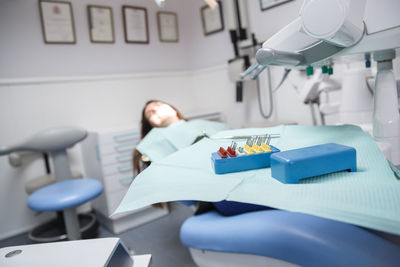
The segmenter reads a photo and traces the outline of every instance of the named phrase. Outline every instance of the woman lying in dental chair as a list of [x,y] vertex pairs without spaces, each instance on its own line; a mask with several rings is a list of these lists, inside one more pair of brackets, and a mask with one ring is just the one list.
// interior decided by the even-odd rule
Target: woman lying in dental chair
[[[151,160],[160,159],[174,152],[179,148],[193,144],[210,134],[219,130],[227,129],[225,124],[213,122],[188,121],[177,108],[164,102],[156,100],[150,100],[145,105],[142,112],[141,127],[141,139],[143,140],[134,151],[133,162],[135,173],[138,174],[151,164]],[[226,216],[238,214],[251,211],[255,211],[269,209],[268,207],[259,205],[230,201],[210,202],[198,202],[196,214],[200,214],[211,210],[215,210],[221,214]],[[168,140],[164,140],[158,136],[154,137],[155,133],[154,129],[166,128],[175,126],[181,123],[190,123],[193,122],[194,127],[202,126],[198,133],[205,130],[202,128],[207,128],[207,132],[195,136],[195,132],[191,129],[182,127],[177,133],[186,139],[186,144],[183,140],[180,144],[170,145],[167,146]],[[151,142],[147,143],[145,139],[148,134],[152,134]],[[160,151],[153,153],[155,147],[157,151],[163,149],[160,156]],[[147,155],[148,152],[151,156]]]
[[[400,247],[364,229],[348,223],[304,213],[269,208],[265,206],[229,201],[200,204],[195,216],[189,218],[181,225],[180,238],[182,244],[188,247],[194,261],[199,267],[220,266],[240,267],[245,266],[309,266],[314,267],[325,266],[329,267],[346,266],[398,266],[400,261]],[[136,181],[146,193],[154,189],[140,179],[156,178],[163,184],[155,189],[163,190],[169,186],[163,179],[172,168],[158,163],[160,159],[164,163],[178,154],[185,154],[184,164],[191,163],[185,147],[193,153],[198,144],[189,147],[198,136],[204,137],[204,132],[210,135],[225,129],[219,123],[207,122],[212,125],[198,121],[186,121],[177,109],[161,101],[149,101],[143,110],[142,127],[142,140],[134,153],[135,169],[140,172],[153,161],[153,168],[147,169],[149,176],[144,172]],[[190,186],[175,188],[175,193],[190,199],[191,195],[181,193],[186,190],[194,194],[201,185],[198,180],[193,190]],[[181,165],[177,169],[188,169],[176,177],[178,181],[185,181],[186,174],[198,171],[191,166]],[[202,188],[205,190],[214,185],[214,179],[210,179]],[[283,202],[286,194],[282,196],[274,195]],[[367,139],[368,137],[360,133],[360,137]],[[316,184],[312,184],[311,189],[314,190]],[[150,172],[157,167],[158,171]],[[230,182],[229,178],[222,183]],[[333,209],[336,215],[338,209]],[[328,138],[324,130],[324,137]],[[261,190],[254,190],[260,194]],[[334,131],[335,137],[338,131]],[[175,155],[171,154],[179,150]],[[262,189],[268,189],[265,185]],[[146,155],[147,159],[140,152]]]

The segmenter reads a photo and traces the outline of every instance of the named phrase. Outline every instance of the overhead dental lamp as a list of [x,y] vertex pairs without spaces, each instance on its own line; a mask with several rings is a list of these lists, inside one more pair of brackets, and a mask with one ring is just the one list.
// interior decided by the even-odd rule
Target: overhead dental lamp
[[385,155],[393,164],[400,165],[400,120],[398,106],[398,98],[396,82],[392,69],[392,60],[396,57],[395,49],[400,47],[400,17],[397,12],[400,8],[400,1],[394,0],[375,1],[371,0],[305,0],[301,8],[299,17],[270,38],[263,45],[256,53],[256,63],[249,67],[242,75],[242,79],[254,72],[251,78],[255,79],[268,65],[277,65],[289,68],[305,67],[310,65],[319,66],[329,58],[346,55],[361,53],[373,52],[374,60],[378,62],[377,66],[378,70],[376,80],[374,98],[373,129],[373,135],[383,151],[387,151]]

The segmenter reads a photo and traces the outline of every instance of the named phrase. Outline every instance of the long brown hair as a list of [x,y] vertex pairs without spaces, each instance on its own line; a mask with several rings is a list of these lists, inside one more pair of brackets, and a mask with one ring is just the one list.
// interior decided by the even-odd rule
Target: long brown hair
[[[153,127],[148,120],[145,115],[145,110],[148,105],[155,102],[160,102],[168,105],[172,108],[177,112],[177,117],[182,120],[187,120],[181,113],[177,108],[163,101],[155,100],[151,100],[147,101],[142,111],[141,126],[141,139],[142,139],[151,131]],[[138,150],[134,149],[133,154],[133,159],[134,175],[138,174],[143,170],[141,164],[140,166],[140,162],[142,155]]]

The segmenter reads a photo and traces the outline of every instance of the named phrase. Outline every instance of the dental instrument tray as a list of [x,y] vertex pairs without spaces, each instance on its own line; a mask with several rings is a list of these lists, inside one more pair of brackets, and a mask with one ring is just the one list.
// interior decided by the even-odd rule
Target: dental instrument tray
[[273,153],[280,152],[278,148],[268,145],[261,150],[262,146],[259,146],[260,150],[256,152],[256,150],[250,150],[250,148],[245,145],[245,149],[241,151],[233,149],[229,146],[226,150],[221,147],[218,151],[211,154],[211,159],[215,174],[221,174],[244,171],[263,168],[266,168],[270,166],[270,158]]
[[303,179],[316,176],[345,170],[353,172],[357,171],[356,150],[352,147],[342,145],[334,143],[327,143],[319,145],[284,151],[272,155],[270,160],[271,164],[271,173],[272,177],[285,184],[298,184],[301,179]]

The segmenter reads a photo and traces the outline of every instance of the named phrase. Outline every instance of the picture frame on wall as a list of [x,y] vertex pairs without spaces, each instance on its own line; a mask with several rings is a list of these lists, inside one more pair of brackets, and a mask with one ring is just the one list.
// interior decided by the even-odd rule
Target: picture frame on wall
[[147,9],[143,7],[131,6],[125,5],[122,7],[123,19],[124,31],[125,41],[126,43],[149,44],[149,37],[148,20]]
[[285,3],[293,1],[294,0],[260,0],[260,7],[262,11],[264,11],[271,8],[281,5]]
[[42,30],[44,42],[47,44],[76,44],[76,39],[75,30],[72,7],[71,2],[59,1],[39,0],[39,7]]
[[178,20],[177,13],[173,12],[159,11],[157,14],[158,29],[159,37],[160,42],[178,42],[179,40]]
[[217,1],[218,5],[216,5],[214,9],[212,9],[207,5],[203,6],[200,11],[201,15],[203,30],[204,35],[208,35],[223,31],[224,29],[223,14],[221,1]]
[[90,39],[92,43],[114,43],[115,41],[114,31],[113,14],[111,7],[92,5],[87,6],[88,19],[89,27]]

